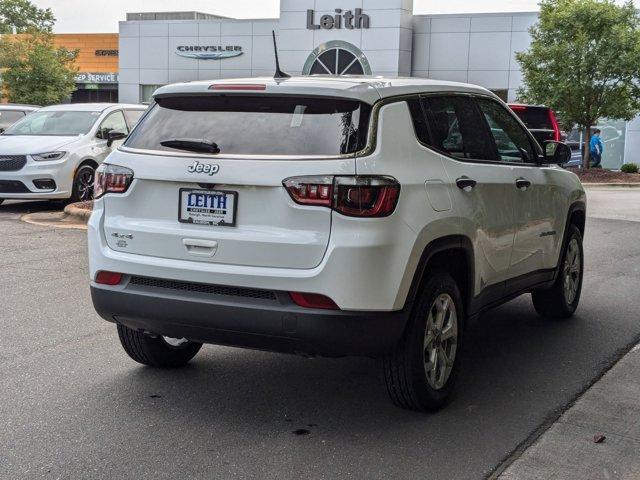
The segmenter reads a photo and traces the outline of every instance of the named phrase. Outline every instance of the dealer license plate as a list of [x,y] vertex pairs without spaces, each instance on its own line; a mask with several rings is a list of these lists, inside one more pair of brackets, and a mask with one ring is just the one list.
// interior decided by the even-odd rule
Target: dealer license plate
[[179,196],[179,216],[178,220],[183,223],[223,226],[235,226],[237,199],[237,192],[210,190],[184,189],[180,189]]

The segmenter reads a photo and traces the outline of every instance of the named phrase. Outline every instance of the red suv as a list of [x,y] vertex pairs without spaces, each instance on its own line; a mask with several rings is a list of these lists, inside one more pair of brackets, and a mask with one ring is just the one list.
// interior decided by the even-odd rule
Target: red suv
[[519,104],[508,104],[511,109],[522,121],[541,145],[546,141],[562,141],[561,132],[555,114],[551,108],[543,106],[539,106]]

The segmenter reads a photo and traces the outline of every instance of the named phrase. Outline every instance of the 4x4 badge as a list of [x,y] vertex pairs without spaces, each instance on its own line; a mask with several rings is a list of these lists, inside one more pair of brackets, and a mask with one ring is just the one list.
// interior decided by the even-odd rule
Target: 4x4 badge
[[204,173],[210,176],[216,174],[219,170],[219,165],[215,164],[203,164],[196,160],[195,163],[188,167],[188,173]]

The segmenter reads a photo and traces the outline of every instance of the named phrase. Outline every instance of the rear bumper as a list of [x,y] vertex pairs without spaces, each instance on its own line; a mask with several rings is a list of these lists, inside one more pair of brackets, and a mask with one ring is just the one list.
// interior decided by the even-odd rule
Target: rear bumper
[[177,291],[136,285],[109,287],[95,284],[90,287],[95,310],[106,320],[155,334],[187,339],[200,342],[289,353],[328,356],[377,356],[386,353],[395,346],[403,333],[407,318],[406,311],[384,312],[363,312],[308,309],[295,305],[286,293],[276,292],[275,299],[243,298],[206,293]]

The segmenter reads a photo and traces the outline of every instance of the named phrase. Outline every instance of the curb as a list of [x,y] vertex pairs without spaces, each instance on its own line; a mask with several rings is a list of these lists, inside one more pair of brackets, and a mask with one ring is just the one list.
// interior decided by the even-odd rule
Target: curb
[[64,207],[64,213],[73,218],[86,224],[88,221],[92,213],[92,210],[78,207],[77,204],[70,204]]
[[605,187],[626,188],[640,188],[640,183],[583,183],[581,184],[585,187]]

